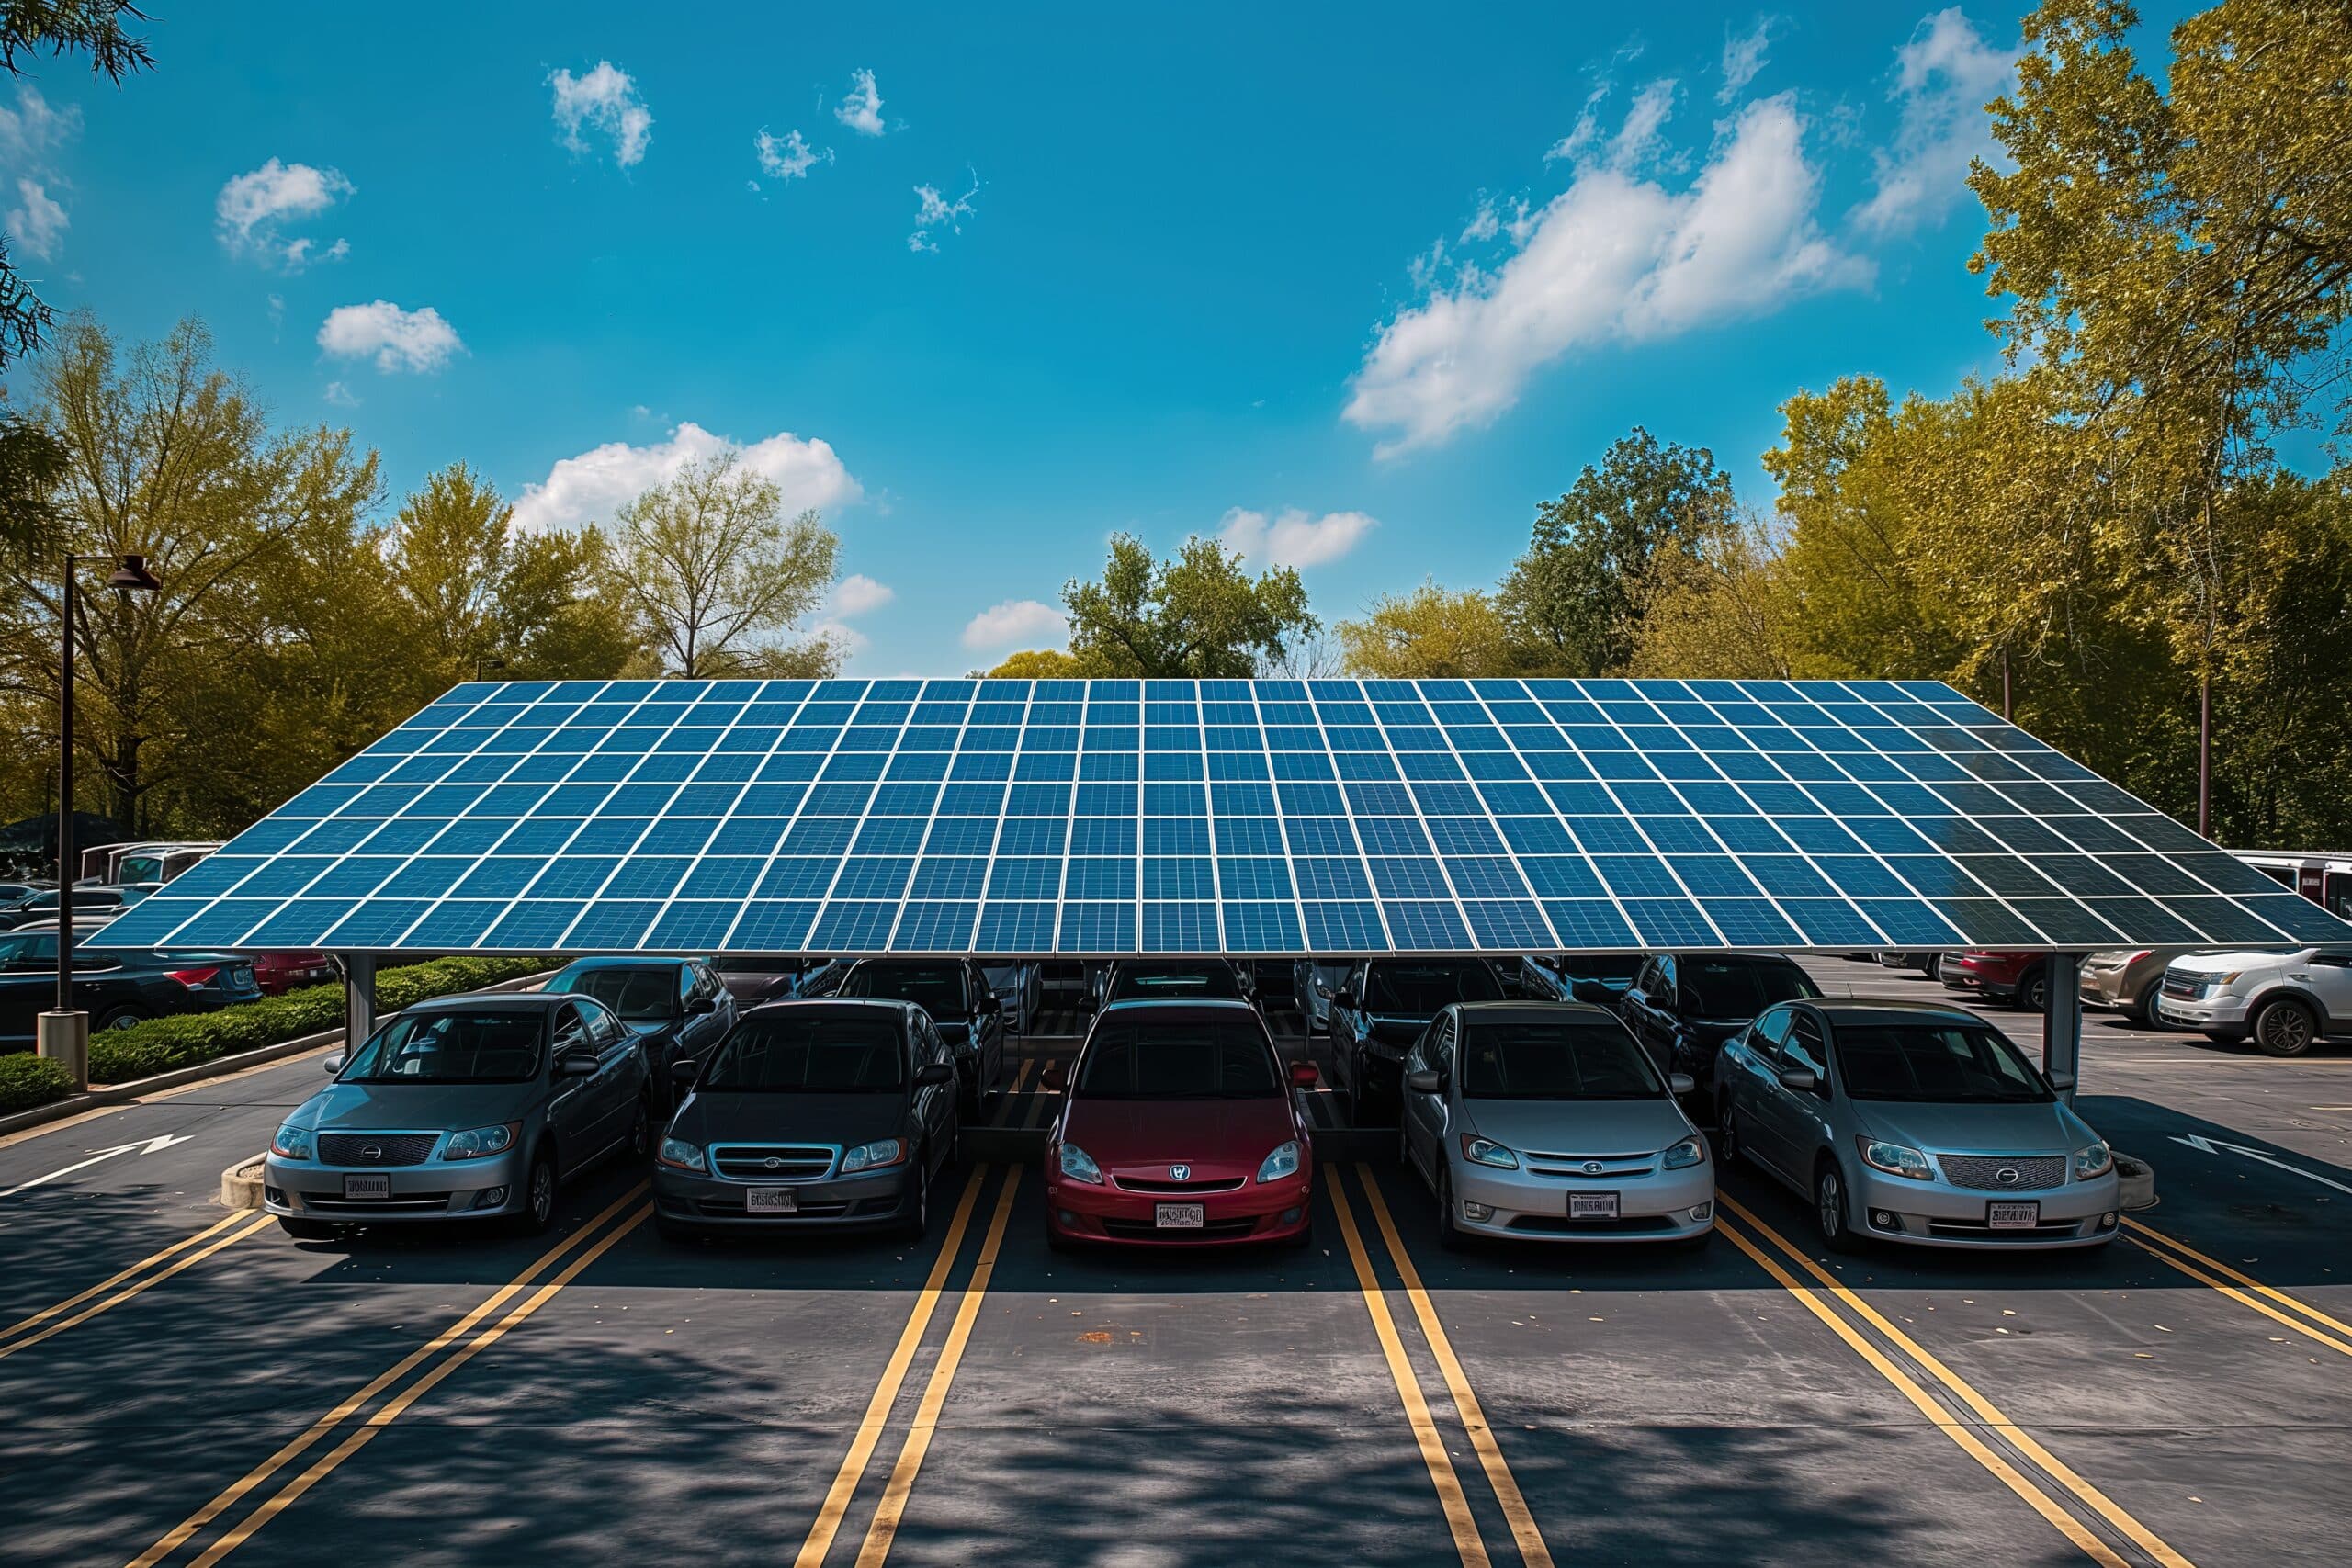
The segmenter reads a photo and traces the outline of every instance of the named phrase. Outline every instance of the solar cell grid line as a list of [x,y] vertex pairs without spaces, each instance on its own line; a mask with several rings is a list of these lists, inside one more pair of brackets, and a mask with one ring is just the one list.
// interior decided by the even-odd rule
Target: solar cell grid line
[[[898,934],[914,906],[914,879],[921,863],[921,841],[918,838],[915,853],[909,857],[908,874],[881,949],[886,952],[896,952]],[[881,778],[876,784],[876,793],[869,802],[869,809],[889,780],[892,767],[906,741],[916,707],[921,704],[924,686],[919,682],[914,701],[910,703],[906,721],[899,725],[886,755]],[[931,810],[924,814],[923,836],[927,837],[929,822],[936,814],[937,797],[934,794]],[[861,699],[860,711],[872,700],[876,688],[870,685]]]
[[[629,837],[627,845],[614,849],[615,863],[594,889],[582,896],[581,907],[558,941],[559,951],[589,918],[606,890],[621,874],[630,856],[652,831],[660,813],[645,818],[643,826]],[[660,743],[657,736],[676,730],[684,716],[701,698],[699,694],[676,705],[678,711],[667,714],[667,720],[653,738],[596,810],[582,821],[568,841],[574,844],[591,831],[590,825],[604,814],[602,807],[615,804],[621,789],[640,782],[638,775],[647,768],[647,759],[655,755]],[[560,852],[550,858],[548,868],[515,900],[518,907],[542,882],[559,874],[564,863]],[[653,690],[644,694],[632,709],[632,716],[645,714],[650,707],[673,705],[658,700],[662,694],[662,683],[656,683]],[[626,716],[617,728],[650,728],[631,725]],[[628,821],[636,818],[616,817],[613,820]],[[639,935],[642,936],[645,928],[639,927]]]
[[[1259,748],[1266,761],[1275,796],[1277,831],[1282,834],[1286,861],[1291,864],[1293,899],[1303,945],[1314,945],[1314,927],[1307,919],[1306,889],[1296,867],[1297,854],[1292,849],[1291,822],[1293,815],[1284,795],[1271,745],[1266,739],[1266,720],[1259,699],[1258,682],[1250,682],[1246,692],[1258,726]],[[1368,867],[1363,864],[1362,846],[1350,818],[1350,840],[1357,843],[1359,868],[1368,876]],[[1316,728],[1323,741],[1322,751],[1328,758],[1331,748],[1317,710]],[[1381,917],[1384,942],[1392,947],[1385,918]],[[1380,908],[1376,897],[1370,900],[1375,911]],[[1340,804],[1345,805],[1344,790],[1340,790]],[[1335,790],[1339,789],[1335,767],[1333,783]]]
[[[808,805],[819,799],[819,786],[842,781],[827,779],[838,761],[845,755],[862,754],[842,748],[856,728],[855,718],[874,698],[876,682],[829,681],[819,687],[855,684],[854,694],[839,694],[850,707],[831,739],[826,754],[795,818],[795,827],[807,815],[826,821],[841,819],[839,814],[830,811],[809,814]],[[806,944],[812,951],[838,951],[830,939],[829,923],[833,919],[838,894],[850,863],[856,852],[856,837],[867,817],[862,810],[852,820],[849,841],[833,859],[824,891],[815,901]],[[877,949],[887,946],[887,942],[873,945]]]
[[[1510,753],[1532,777],[1535,772],[1519,743],[1495,712],[1484,688],[1494,682],[1475,681],[1468,683],[1473,700],[1487,713],[1488,723],[1497,729]],[[1568,837],[1577,846],[1576,854],[1627,929],[1638,940],[1641,931],[1613,887],[1601,876],[1591,857],[1570,832]],[[1566,933],[1560,930],[1544,898],[1535,892],[1534,878],[1530,875],[1508,833],[1504,835],[1505,850],[1521,881],[1527,885],[1547,926],[1553,927],[1554,941],[1563,948],[1568,945]],[[1521,698],[1538,707],[1544,724],[1549,726],[1570,749],[1569,755],[1583,756],[1566,732],[1539,703],[1526,682],[1511,678],[1508,683],[1516,688]],[[1551,814],[1566,832],[1565,816],[1555,804]]]
[[[732,951],[734,942],[761,905],[771,902],[789,902],[769,893],[770,879],[809,799],[810,787],[804,787],[765,855],[741,904],[720,943],[720,951]],[[756,784],[776,759],[789,754],[785,742],[815,701],[822,682],[804,682],[808,689],[798,694],[791,714],[786,716],[760,769],[754,771],[753,780]],[[807,940],[813,931],[818,910],[812,906],[808,924],[800,931],[792,951],[805,952]],[[811,787],[831,756],[830,750],[812,765],[810,780],[797,781]]]
[[[1405,797],[1412,803],[1414,818],[1430,846],[1430,855],[1435,861],[1453,909],[1455,919],[1467,944],[1474,940],[1474,932],[1460,894],[1453,882],[1444,856],[1437,852],[1435,838],[1430,833],[1428,818],[1419,795],[1410,788],[1411,780],[1406,779]],[[1405,769],[1384,716],[1375,707],[1371,714],[1373,727],[1379,731],[1392,766],[1396,768],[1400,778],[1404,778]],[[1467,777],[1467,770],[1463,768],[1460,756],[1453,747],[1452,738],[1437,721],[1432,709],[1430,720],[1446,744],[1446,755],[1452,758],[1456,767]],[[1433,682],[1418,682],[1417,697],[1426,708],[1428,705],[1427,686]],[[1359,700],[1364,697],[1362,684],[1355,683]],[[1351,815],[1353,816],[1353,801],[1349,800]],[[1320,720],[1320,706],[1318,703],[1318,724]],[[1374,891],[1380,892],[1376,883]]]
[[[1346,823],[1350,840],[1356,847],[1357,865],[1367,891],[1366,897],[1379,923],[1385,948],[1391,952],[1404,950],[1391,925],[1386,904],[1371,875],[1370,857],[1345,787],[1346,780],[1339,779],[1336,764],[1333,770],[1341,818]],[[1313,708],[1317,734],[1321,739],[1321,754],[1329,759],[1335,751],[1319,710]],[[1306,936],[1302,900],[1302,937]],[[1261,732],[1264,725],[1262,704],[1261,710]],[[1253,685],[1253,701],[1259,696]]]
[[[679,903],[686,887],[693,886],[696,875],[724,837],[728,823],[736,820],[740,808],[751,796],[750,793],[763,768],[778,753],[792,716],[787,715],[785,723],[775,726],[775,731],[734,796],[667,896],[642,934],[649,944],[656,932],[663,930],[673,908]],[[763,681],[753,682],[753,694],[721,728],[719,736],[690,778],[691,783],[709,764],[710,759],[721,755],[743,755],[725,748],[726,738],[740,728],[767,728],[764,722],[757,726],[744,725],[755,706],[769,706],[768,693],[782,682]],[[741,919],[742,912],[740,908],[728,921],[722,942]],[[792,704],[792,715],[797,715],[808,698],[804,692]],[[663,946],[673,947],[681,944],[664,942]],[[779,848],[783,840],[780,833],[776,841]],[[748,893],[742,902],[749,904]]]
[[[989,835],[989,845],[981,875],[980,896],[977,903],[974,942],[978,942],[980,931],[986,929],[1000,849],[1004,831],[1005,817],[1001,805]],[[973,698],[957,728],[957,748],[950,753],[951,759],[960,755],[962,735],[991,683],[984,679],[976,685]],[[1024,719],[1034,692],[1030,682],[1023,682],[1019,684],[1019,699],[1023,706]]]

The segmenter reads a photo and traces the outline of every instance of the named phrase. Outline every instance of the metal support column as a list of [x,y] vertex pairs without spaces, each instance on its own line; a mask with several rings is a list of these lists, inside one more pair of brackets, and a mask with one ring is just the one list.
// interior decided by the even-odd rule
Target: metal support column
[[2045,960],[2044,1047],[2044,1070],[2047,1074],[2066,1076],[2069,1086],[2061,1091],[2061,1099],[2072,1106],[2080,1073],[2081,1019],[2080,976],[2082,953],[2052,953]]
[[376,959],[373,953],[345,953],[339,956],[344,970],[346,998],[345,1051],[355,1049],[373,1032],[377,1022]]

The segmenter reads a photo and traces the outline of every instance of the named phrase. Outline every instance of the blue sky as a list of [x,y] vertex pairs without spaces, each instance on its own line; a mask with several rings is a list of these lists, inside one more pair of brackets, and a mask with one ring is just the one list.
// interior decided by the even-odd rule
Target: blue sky
[[1256,559],[1296,562],[1327,621],[1430,574],[1453,585],[1489,582],[1524,545],[1533,510],[1632,425],[1713,449],[1758,503],[1781,398],[1859,370],[1936,394],[1996,364],[1980,284],[1965,271],[1983,216],[1959,182],[2018,33],[2009,9],[1654,7],[1635,31],[1603,8],[1166,7],[758,9],[653,28],[637,6],[406,10],[155,3],[153,73],[115,91],[59,62],[0,104],[0,207],[20,262],[58,306],[89,306],[122,335],[154,335],[192,312],[283,421],[345,423],[381,452],[393,495],[457,458],[487,472],[541,526],[592,519],[683,455],[733,442],[830,517],[854,580],[833,609],[862,674],[953,673],[1057,637],[1045,609],[1123,527],[1167,551],[1190,533],[1227,533]]

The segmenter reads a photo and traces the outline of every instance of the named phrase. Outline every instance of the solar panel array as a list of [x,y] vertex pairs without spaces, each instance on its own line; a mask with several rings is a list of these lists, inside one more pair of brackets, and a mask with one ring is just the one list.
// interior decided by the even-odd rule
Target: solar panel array
[[476,682],[458,687],[112,924],[99,942],[118,946],[522,953],[1329,953],[1660,949],[2095,948],[2123,943],[2257,944],[2352,937],[2352,929],[1944,684],[1917,681],[840,681]]

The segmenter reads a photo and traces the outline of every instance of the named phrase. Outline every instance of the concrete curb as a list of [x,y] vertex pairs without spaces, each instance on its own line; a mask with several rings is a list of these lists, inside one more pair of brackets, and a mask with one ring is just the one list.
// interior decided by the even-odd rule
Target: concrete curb
[[263,1205],[264,1158],[257,1156],[243,1161],[222,1172],[220,1193],[221,1206],[234,1210],[259,1210]]
[[[99,1109],[132,1102],[158,1092],[298,1056],[342,1042],[345,1032],[338,1028],[172,1070],[133,1082],[94,1089],[51,1104],[0,1117],[0,1136]],[[482,987],[485,994],[533,988],[557,972],[546,971]],[[379,1023],[398,1015],[388,1012],[378,1019]]]
[[2112,1155],[2120,1182],[2120,1204],[2124,1211],[2138,1211],[2152,1208],[2156,1204],[2155,1181],[2154,1168],[2143,1160],[2118,1152]]

